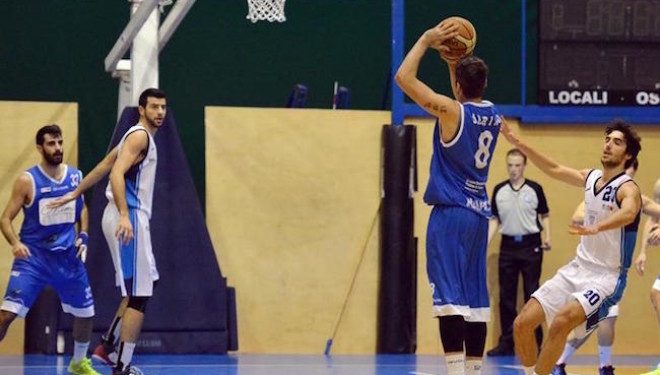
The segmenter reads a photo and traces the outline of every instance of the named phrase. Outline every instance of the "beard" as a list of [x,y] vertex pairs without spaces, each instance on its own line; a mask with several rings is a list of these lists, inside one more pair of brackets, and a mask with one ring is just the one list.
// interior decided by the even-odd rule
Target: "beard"
[[163,123],[164,119],[161,119],[159,123],[157,122],[156,117],[157,116],[151,117],[151,118],[145,115],[145,118],[148,123],[153,127],[156,128],[160,127]]
[[61,164],[63,160],[63,153],[59,153],[49,154],[44,153],[44,158],[47,163],[52,166],[57,166]]
[[613,168],[618,166],[621,164],[621,160],[604,160],[602,157],[601,159],[601,163],[603,167],[609,168]]

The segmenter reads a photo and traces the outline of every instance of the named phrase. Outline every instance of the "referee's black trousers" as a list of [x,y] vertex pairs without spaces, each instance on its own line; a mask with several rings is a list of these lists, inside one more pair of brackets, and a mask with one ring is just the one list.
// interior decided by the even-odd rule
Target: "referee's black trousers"
[[[499,257],[498,268],[500,292],[500,299],[499,304],[501,329],[502,333],[500,337],[498,346],[503,349],[509,350],[514,348],[513,333],[513,322],[517,314],[516,306],[519,275],[522,274],[523,283],[524,301],[528,301],[532,293],[538,289],[542,265],[543,255],[543,251],[539,246],[513,249],[511,248],[501,248]],[[535,333],[537,341],[540,347],[543,337],[542,327],[538,327]]]

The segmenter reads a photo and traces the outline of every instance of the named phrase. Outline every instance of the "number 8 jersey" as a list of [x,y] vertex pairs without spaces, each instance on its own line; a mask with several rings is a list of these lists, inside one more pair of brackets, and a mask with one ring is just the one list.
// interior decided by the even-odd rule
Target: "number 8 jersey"
[[423,200],[430,205],[441,205],[466,207],[488,218],[492,215],[486,187],[486,183],[491,160],[497,141],[500,129],[501,120],[494,104],[488,101],[483,101],[479,103],[469,102],[460,104],[460,116],[458,129],[450,142],[444,142],[441,137],[439,124],[436,120],[433,141],[433,154],[431,162],[429,182]]

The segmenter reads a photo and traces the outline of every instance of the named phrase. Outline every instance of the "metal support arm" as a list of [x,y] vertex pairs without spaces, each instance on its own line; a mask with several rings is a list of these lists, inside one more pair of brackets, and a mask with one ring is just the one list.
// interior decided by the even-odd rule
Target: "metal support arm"
[[183,19],[194,4],[196,0],[178,0],[174,5],[160,27],[159,32],[159,52],[163,49]]
[[123,57],[130,47],[135,37],[147,20],[153,11],[158,5],[158,0],[144,0],[131,18],[129,22],[105,59],[105,70],[111,74],[116,68],[117,64]]

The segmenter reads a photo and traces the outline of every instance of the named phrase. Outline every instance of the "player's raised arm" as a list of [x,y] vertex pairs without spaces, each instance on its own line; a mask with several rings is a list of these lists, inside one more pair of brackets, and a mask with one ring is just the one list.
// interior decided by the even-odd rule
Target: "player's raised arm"
[[646,215],[653,217],[657,220],[660,219],[660,204],[659,204],[655,202],[650,198],[644,195],[642,195],[642,212]]
[[545,173],[551,177],[575,186],[584,187],[587,175],[590,170],[579,170],[559,164],[554,160],[548,156],[538,151],[523,141],[513,132],[504,118],[502,117],[501,133],[507,140],[511,144],[519,149],[526,154],[530,161]]
[[[430,46],[439,51],[448,50],[447,46],[442,45],[443,42],[457,35],[458,25],[451,22],[444,22],[427,31],[420,37],[404,59],[395,76],[396,82],[406,94],[431,115],[440,118],[441,122],[454,124],[457,123],[459,114],[459,104],[454,100],[447,96],[439,94],[434,91],[417,77],[418,73],[419,63]],[[450,71],[453,69],[453,63],[448,62]]]
[[650,224],[648,231],[648,235],[646,239],[646,243],[650,246],[656,246],[660,245],[660,227],[657,220],[651,221],[653,220],[649,219]]

